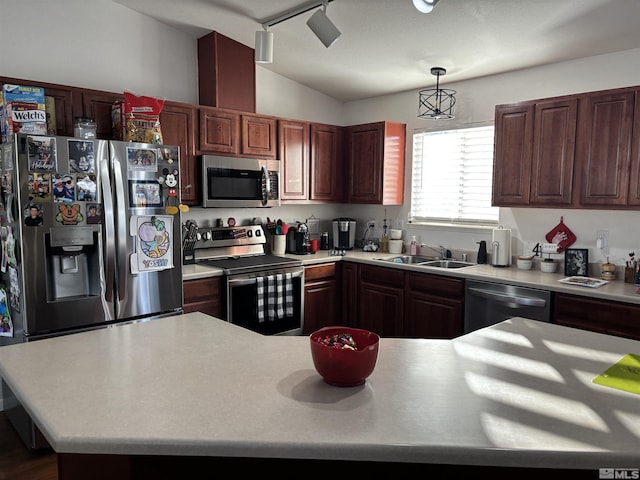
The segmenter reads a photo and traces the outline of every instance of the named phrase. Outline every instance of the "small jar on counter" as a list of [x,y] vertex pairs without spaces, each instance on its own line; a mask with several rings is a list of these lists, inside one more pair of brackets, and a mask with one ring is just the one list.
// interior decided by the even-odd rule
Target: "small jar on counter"
[[96,139],[96,124],[93,118],[89,117],[74,117],[74,137],[78,138],[87,139]]

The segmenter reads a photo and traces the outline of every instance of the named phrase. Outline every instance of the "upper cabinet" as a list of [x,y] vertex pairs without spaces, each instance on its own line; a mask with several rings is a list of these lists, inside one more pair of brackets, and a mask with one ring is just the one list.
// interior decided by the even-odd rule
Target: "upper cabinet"
[[631,147],[634,107],[636,92],[632,90],[612,93],[605,92],[585,95],[580,100],[579,120],[576,156],[580,159],[576,184],[578,188],[578,205],[583,207],[626,206],[629,187],[629,172],[631,161]]
[[241,114],[241,154],[249,156],[255,156],[263,158],[275,158],[277,149],[276,140],[276,119],[272,117],[245,114]]
[[522,103],[514,105],[503,105],[496,107],[495,122],[495,150],[493,180],[493,204],[504,206],[521,206],[525,205],[548,206],[571,205],[577,110],[577,98]]
[[278,123],[278,158],[281,162],[281,200],[286,201],[309,201],[327,203],[343,201],[343,127],[292,120],[280,119]]
[[640,205],[640,147],[640,110],[637,87],[567,96],[496,107],[493,204],[497,206],[515,206],[623,209]]
[[346,159],[348,164],[347,181],[347,202],[357,204],[401,205],[404,199],[405,131],[405,124],[390,122],[379,122],[346,127]]
[[203,105],[254,113],[255,109],[255,72],[254,49],[227,37],[217,32],[212,32],[198,39],[198,69],[199,91],[199,103]]

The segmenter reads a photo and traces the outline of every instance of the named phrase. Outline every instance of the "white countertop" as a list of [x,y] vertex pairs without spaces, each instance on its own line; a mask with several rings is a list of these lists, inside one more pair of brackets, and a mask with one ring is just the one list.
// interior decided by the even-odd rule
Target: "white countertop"
[[591,383],[592,379],[628,353],[640,353],[640,342],[523,319],[513,319],[452,340],[382,338],[376,370],[362,387],[336,388],[324,383],[313,368],[308,337],[265,337],[200,313],[193,313],[0,348],[0,372],[58,453],[152,454],[333,459],[566,468],[640,467],[640,396]]
[[[516,266],[504,267],[494,267],[490,265],[475,265],[459,269],[447,269],[406,264],[400,264],[378,260],[382,258],[393,257],[395,254],[375,252],[375,253],[353,250],[348,252],[345,256],[331,256],[327,251],[320,251],[316,254],[306,255],[285,254],[285,257],[301,260],[305,266],[314,265],[336,261],[348,261],[425,273],[442,275],[460,278],[494,282],[566,293],[601,299],[636,304],[640,304],[640,295],[635,285],[626,283],[620,278],[609,282],[605,285],[595,288],[564,284],[558,281],[566,276],[562,273],[548,273],[542,272],[537,268],[530,270],[519,270]],[[183,280],[189,280],[223,275],[222,270],[214,267],[199,264],[183,266]]]

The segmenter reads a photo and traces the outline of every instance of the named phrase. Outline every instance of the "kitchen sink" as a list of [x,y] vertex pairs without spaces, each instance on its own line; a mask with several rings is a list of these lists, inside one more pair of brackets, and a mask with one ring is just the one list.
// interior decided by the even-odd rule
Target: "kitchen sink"
[[453,269],[462,268],[475,265],[475,264],[467,262],[452,260],[432,260],[434,261],[429,261],[421,263],[421,265],[435,267]]
[[407,264],[424,264],[427,262],[434,261],[434,257],[422,256],[399,255],[399,256],[380,258],[377,259],[380,260],[394,263]]

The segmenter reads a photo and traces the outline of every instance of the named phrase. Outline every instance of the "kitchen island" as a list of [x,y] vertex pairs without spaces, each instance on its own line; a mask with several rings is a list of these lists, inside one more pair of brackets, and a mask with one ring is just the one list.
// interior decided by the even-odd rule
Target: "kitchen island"
[[640,396],[592,383],[593,379],[628,353],[640,353],[640,342],[517,318],[450,340],[382,338],[376,369],[364,385],[347,389],[325,384],[313,369],[308,337],[262,336],[198,312],[141,323],[121,326],[0,348],[0,373],[59,456],[60,478],[169,478],[173,468],[177,479],[192,467],[209,468],[232,464],[239,474],[248,465],[278,466],[279,476],[300,475],[302,465],[325,469],[334,464],[379,472],[385,467],[398,474],[410,467],[455,469],[538,468],[545,477],[560,471],[558,478],[598,478],[598,468],[640,468]]

